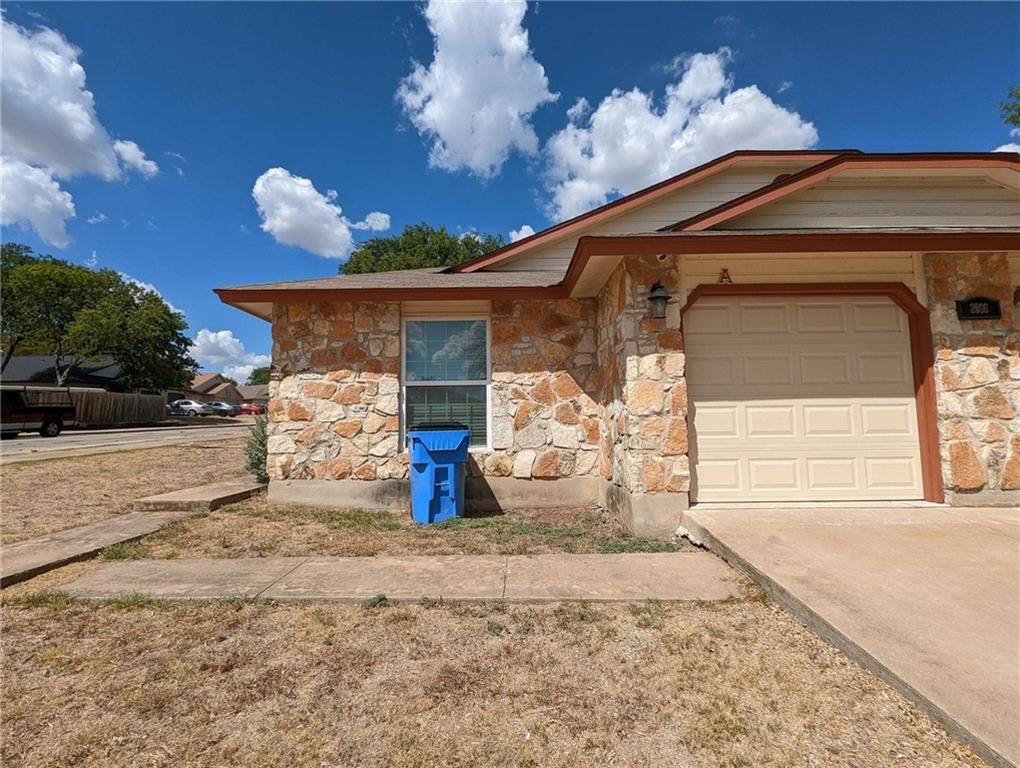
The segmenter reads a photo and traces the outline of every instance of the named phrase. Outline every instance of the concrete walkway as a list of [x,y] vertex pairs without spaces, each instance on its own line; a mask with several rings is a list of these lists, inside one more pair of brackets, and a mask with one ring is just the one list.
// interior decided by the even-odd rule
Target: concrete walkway
[[359,601],[382,594],[392,599],[419,600],[426,597],[450,600],[502,600],[536,602],[565,600],[620,601],[655,599],[670,601],[721,600],[739,595],[739,580],[729,567],[715,556],[702,552],[587,555],[483,556],[408,556],[217,559],[112,562],[62,588],[71,595],[87,598],[106,598],[135,593],[163,599],[261,598],[295,601]]
[[5,587],[69,563],[92,556],[108,546],[140,538],[156,531],[168,524],[193,514],[185,510],[151,512],[134,511],[94,523],[3,546],[0,550],[0,586]]
[[112,545],[137,539],[154,532],[168,524],[184,518],[197,511],[210,510],[254,495],[263,487],[250,476],[153,496],[136,501],[134,511],[89,524],[68,529],[32,539],[6,545],[0,548],[0,586],[8,586],[74,561],[89,557]]
[[1020,760],[1020,509],[973,509],[938,507],[714,509],[698,506],[684,513],[683,525],[694,538],[755,579],[779,603],[842,650],[928,710],[953,735],[971,746],[989,763],[1006,766]]

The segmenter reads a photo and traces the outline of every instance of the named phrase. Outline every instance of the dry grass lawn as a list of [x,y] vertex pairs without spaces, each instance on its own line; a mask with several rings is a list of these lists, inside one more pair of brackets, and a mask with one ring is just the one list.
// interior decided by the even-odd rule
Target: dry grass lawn
[[134,499],[244,475],[243,438],[232,440],[32,462],[14,463],[0,467],[0,513],[2,517],[1,543],[9,543],[93,522],[129,511]]
[[467,517],[432,526],[413,525],[407,513],[361,510],[337,510],[271,506],[261,497],[178,522],[144,539],[141,543],[120,549],[107,556],[159,558],[213,558],[314,555],[339,556],[368,556],[380,554],[536,554],[558,552],[584,553],[634,551],[677,551],[690,545],[676,541],[647,540],[629,535],[614,518],[597,508],[585,507],[514,511],[489,517]]
[[376,766],[388,768],[446,766],[633,766],[705,767],[812,766],[868,768],[976,766],[981,763],[906,700],[771,605],[752,599],[714,604],[555,605],[437,604],[295,606],[245,602],[170,605],[132,598],[98,605],[70,602],[58,592],[33,593],[23,588],[18,597],[4,591],[3,691],[1,763],[5,766],[247,766]]

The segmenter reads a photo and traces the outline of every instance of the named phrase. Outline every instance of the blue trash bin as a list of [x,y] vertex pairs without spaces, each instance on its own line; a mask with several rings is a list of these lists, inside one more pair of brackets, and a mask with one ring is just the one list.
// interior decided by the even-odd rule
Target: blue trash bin
[[407,431],[407,436],[411,473],[411,510],[413,522],[420,524],[428,524],[464,515],[465,468],[470,440],[470,428],[460,423],[423,423]]

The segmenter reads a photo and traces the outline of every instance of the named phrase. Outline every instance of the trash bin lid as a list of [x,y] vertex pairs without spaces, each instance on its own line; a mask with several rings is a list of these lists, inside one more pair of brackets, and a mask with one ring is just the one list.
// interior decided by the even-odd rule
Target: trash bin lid
[[471,431],[469,427],[463,423],[451,422],[425,422],[416,425],[410,428],[408,432],[421,431],[459,430]]

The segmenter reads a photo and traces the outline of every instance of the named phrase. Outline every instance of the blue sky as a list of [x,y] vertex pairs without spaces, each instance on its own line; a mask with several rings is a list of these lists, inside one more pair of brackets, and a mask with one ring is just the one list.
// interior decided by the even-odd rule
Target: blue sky
[[[1010,85],[1020,83],[1020,4],[545,3],[518,10],[514,5],[98,3],[10,4],[5,10],[4,150],[4,237],[77,262],[113,268],[154,286],[187,317],[204,369],[242,373],[269,352],[268,325],[220,303],[210,289],[226,285],[335,274],[339,260],[359,240],[423,220],[459,231],[512,232],[526,225],[535,229],[742,145],[852,147],[873,151],[990,150],[1013,141],[996,107]],[[100,133],[76,145],[58,131],[47,137],[57,118],[33,127],[31,99],[54,97],[81,106],[74,64],[82,66]],[[32,65],[41,50],[56,55],[63,70],[48,74]],[[25,55],[8,62],[8,52],[15,35]],[[54,198],[44,211],[34,184]],[[71,144],[80,151],[77,157],[55,157]]]

